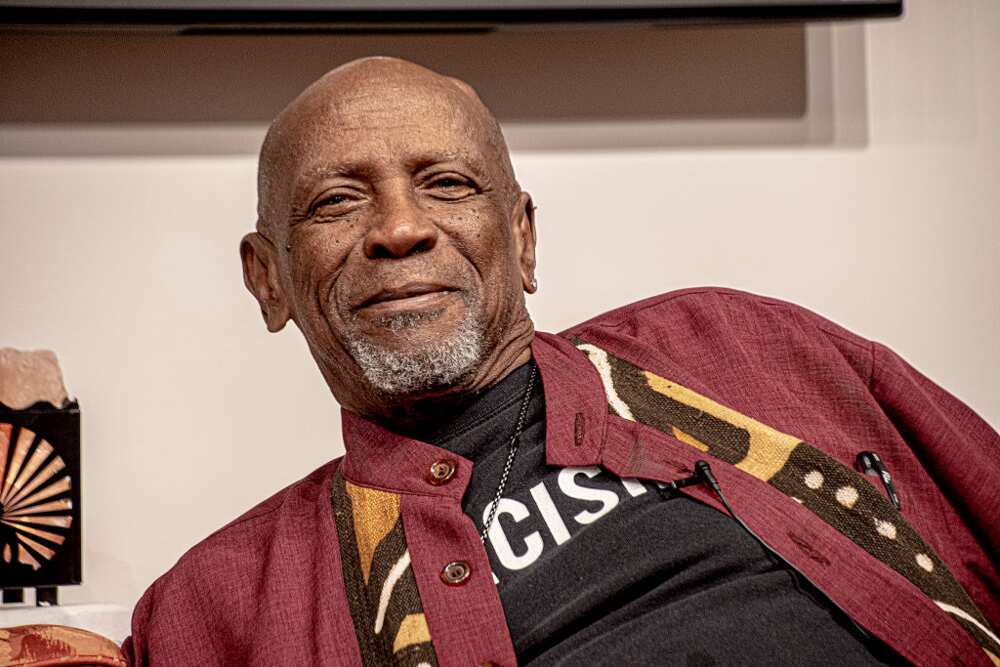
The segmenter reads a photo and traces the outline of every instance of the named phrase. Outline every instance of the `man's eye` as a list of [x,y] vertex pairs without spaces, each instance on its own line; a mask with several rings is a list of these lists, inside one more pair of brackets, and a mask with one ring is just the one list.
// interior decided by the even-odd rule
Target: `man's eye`
[[475,192],[475,188],[469,183],[458,178],[450,177],[442,177],[429,182],[428,187],[434,195],[450,199],[455,199],[468,196]]
[[316,208],[320,208],[324,206],[334,206],[343,203],[347,201],[347,197],[344,195],[337,194],[339,195],[331,195],[323,198],[317,203]]
[[337,215],[345,213],[353,208],[351,204],[355,201],[349,194],[337,193],[324,196],[316,201],[311,210],[311,215]]

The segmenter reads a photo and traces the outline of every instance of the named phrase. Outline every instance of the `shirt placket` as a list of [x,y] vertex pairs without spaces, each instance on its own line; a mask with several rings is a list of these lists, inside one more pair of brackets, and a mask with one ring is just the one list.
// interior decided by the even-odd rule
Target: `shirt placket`
[[471,462],[460,458],[434,458],[426,463],[427,494],[407,493],[401,497],[401,508],[412,565],[438,661],[442,665],[489,665],[514,666],[516,658],[486,552],[474,523],[461,509],[461,499],[471,468]]

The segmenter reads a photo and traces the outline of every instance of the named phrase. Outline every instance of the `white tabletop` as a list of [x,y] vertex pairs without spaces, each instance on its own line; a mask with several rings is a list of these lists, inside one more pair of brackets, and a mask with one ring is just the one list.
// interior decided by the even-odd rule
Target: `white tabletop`
[[24,604],[0,605],[0,628],[34,624],[50,624],[63,625],[88,630],[99,634],[120,644],[130,633],[131,610],[123,606],[110,604],[77,604],[40,607]]

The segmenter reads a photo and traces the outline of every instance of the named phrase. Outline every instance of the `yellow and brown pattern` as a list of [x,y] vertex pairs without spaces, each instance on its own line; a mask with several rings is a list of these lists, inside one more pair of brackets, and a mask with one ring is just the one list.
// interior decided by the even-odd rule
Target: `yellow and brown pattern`
[[342,567],[346,591],[362,659],[366,666],[395,665],[418,667],[436,667],[437,661],[412,568],[401,516],[399,495],[350,483],[339,470],[334,476],[331,497],[340,546]]
[[862,476],[799,438],[779,431],[671,381],[637,367],[593,345],[576,340],[577,347],[586,353],[601,377],[612,414],[648,425],[766,482],[804,506],[877,559],[898,572],[954,618],[974,638],[994,663],[1000,665],[1000,641],[972,600],[937,555],[914,530],[894,505]]

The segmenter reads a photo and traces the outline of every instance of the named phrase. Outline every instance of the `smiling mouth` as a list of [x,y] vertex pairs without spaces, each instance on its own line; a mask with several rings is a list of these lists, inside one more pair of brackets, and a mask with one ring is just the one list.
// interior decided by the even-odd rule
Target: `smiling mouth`
[[435,284],[423,283],[411,283],[400,287],[382,290],[364,301],[354,309],[358,311],[379,312],[422,309],[422,308],[439,307],[441,303],[458,291],[453,288]]

